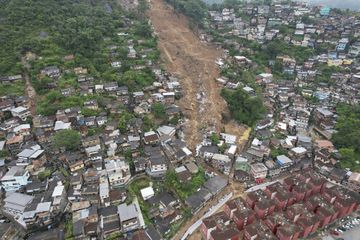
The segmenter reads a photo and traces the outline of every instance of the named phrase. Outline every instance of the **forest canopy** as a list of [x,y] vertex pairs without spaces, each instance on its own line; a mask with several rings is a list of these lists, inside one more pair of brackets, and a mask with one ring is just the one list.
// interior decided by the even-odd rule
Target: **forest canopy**
[[339,150],[341,157],[340,161],[341,167],[345,168],[349,168],[354,171],[360,171],[360,105],[351,106],[346,104],[339,104],[336,109],[338,114],[338,120],[337,118],[336,128],[337,132],[333,135],[332,139],[335,145]]
[[261,98],[255,96],[251,96],[242,89],[238,87],[238,89],[234,91],[225,89],[222,90],[221,94],[228,104],[232,117],[240,123],[245,124],[249,126],[253,126],[257,120],[260,120],[265,111]]

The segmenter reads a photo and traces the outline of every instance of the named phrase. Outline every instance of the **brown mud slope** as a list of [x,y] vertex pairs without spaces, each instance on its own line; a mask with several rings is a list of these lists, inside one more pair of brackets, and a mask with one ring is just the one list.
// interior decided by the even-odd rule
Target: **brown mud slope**
[[185,126],[185,137],[190,147],[194,149],[196,145],[202,141],[202,129],[209,128],[219,131],[224,127],[229,133],[233,128],[236,133],[243,132],[243,127],[240,131],[239,125],[234,128],[234,122],[223,125],[222,120],[222,114],[228,114],[228,109],[226,103],[220,95],[220,88],[216,83],[215,79],[219,76],[219,70],[214,61],[223,55],[223,51],[218,49],[214,46],[203,42],[190,30],[188,20],[182,15],[174,12],[173,9],[162,0],[151,0],[150,7],[148,13],[158,39],[158,45],[161,52],[161,58],[165,62],[167,71],[176,75],[180,78],[184,97],[178,102],[185,116],[188,120]]
[[23,77],[25,80],[25,96],[29,97],[28,98],[31,115],[34,117],[36,114],[36,99],[37,97],[36,92],[34,88],[31,83],[31,80],[29,74],[30,69],[30,65],[28,62],[27,58],[32,55],[30,52],[26,54],[28,55],[22,57],[21,60],[23,67]]

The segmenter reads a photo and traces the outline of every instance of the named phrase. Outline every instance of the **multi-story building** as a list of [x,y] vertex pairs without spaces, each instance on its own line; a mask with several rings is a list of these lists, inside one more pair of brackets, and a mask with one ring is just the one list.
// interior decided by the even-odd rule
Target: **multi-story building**
[[126,184],[129,180],[131,176],[129,164],[124,161],[126,160],[116,159],[112,159],[105,163],[105,168],[108,175],[109,182],[111,186],[117,186]]
[[0,179],[2,186],[5,190],[6,191],[14,191],[18,190],[23,186],[27,185],[29,182],[30,173],[25,169],[25,166],[14,166],[10,168],[8,172],[6,172],[4,176]]
[[122,204],[117,207],[117,211],[119,216],[121,228],[122,228],[122,232],[128,232],[133,230],[138,229],[142,226],[142,218],[141,211],[138,207],[138,205],[134,204],[126,205],[126,203],[125,203],[123,204]]
[[230,201],[225,204],[224,211],[227,215],[230,218],[234,221],[236,225],[239,230],[243,230],[244,227],[252,223],[255,219],[255,212],[250,208],[246,205],[245,201],[241,198],[237,198]]
[[262,179],[266,178],[267,172],[268,170],[266,166],[262,163],[256,163],[251,165],[250,164],[251,172],[251,173],[255,179]]

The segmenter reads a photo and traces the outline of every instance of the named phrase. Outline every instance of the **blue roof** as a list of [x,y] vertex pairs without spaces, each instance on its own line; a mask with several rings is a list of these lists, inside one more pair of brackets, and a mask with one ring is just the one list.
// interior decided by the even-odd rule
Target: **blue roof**
[[323,7],[320,11],[320,15],[329,15],[331,9],[328,7]]

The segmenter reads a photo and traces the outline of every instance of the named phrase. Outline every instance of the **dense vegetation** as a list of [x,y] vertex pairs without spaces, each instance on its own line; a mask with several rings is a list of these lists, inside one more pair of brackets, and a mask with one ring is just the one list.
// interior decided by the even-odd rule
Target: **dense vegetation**
[[81,142],[81,137],[79,132],[74,130],[68,129],[70,130],[62,130],[56,133],[53,138],[52,140],[54,147],[59,148],[64,148],[69,151],[77,149],[80,146]]
[[[96,81],[116,81],[121,85],[126,85],[131,90],[137,90],[152,83],[154,79],[153,73],[146,67],[140,71],[131,68],[135,65],[145,65],[147,61],[156,61],[160,55],[158,51],[147,51],[146,58],[139,58],[127,59],[129,41],[134,41],[133,45],[137,52],[156,47],[156,41],[151,35],[151,29],[140,11],[144,11],[144,1],[140,1],[140,6],[137,12],[124,12],[115,0],[80,0],[76,1],[66,0],[61,1],[53,0],[4,0],[0,9],[1,20],[0,25],[0,76],[22,73],[21,57],[28,52],[34,53],[30,59],[32,82],[38,94],[44,95],[49,92],[49,85],[54,83],[53,79],[39,75],[40,70],[48,66],[56,66],[62,71],[62,76],[56,82],[57,87],[62,88],[73,87],[78,90],[77,76],[70,70],[76,67],[83,67],[87,69],[90,76],[94,77]],[[22,83],[6,86],[15,95],[19,95],[23,92]],[[122,63],[120,68],[113,68],[109,63],[113,61],[118,61]],[[1,86],[0,94],[4,96],[6,92]],[[119,32],[126,33],[118,37]],[[65,59],[70,55],[74,56],[70,59]]]
[[340,163],[342,168],[349,168],[354,171],[360,171],[360,105],[352,106],[344,104],[339,104],[337,107],[337,112],[339,116],[337,120],[336,128],[338,132],[334,134],[332,139],[335,145],[339,150],[341,156]]
[[105,1],[98,1],[82,0],[78,1],[64,0],[63,1],[51,0],[42,1],[36,0],[6,0],[1,2],[0,14],[2,17],[0,27],[0,42],[1,46],[0,53],[0,75],[4,75],[10,73],[19,73],[20,64],[19,62],[21,54],[30,50],[36,54],[47,55],[53,55],[53,53],[63,53],[68,52],[81,55],[88,57],[94,57],[95,53],[100,49],[103,36],[108,36],[114,32],[117,28],[123,26],[121,19],[121,12],[110,6],[106,11],[105,5]]
[[261,98],[255,96],[251,96],[239,87],[238,89],[234,91],[225,89],[222,90],[221,94],[228,104],[230,112],[234,119],[241,123],[245,124],[249,126],[253,126],[257,120],[261,119],[261,118],[265,111]]
[[165,176],[164,184],[165,188],[169,191],[175,191],[176,194],[183,200],[185,200],[188,196],[197,191],[197,190],[201,185],[205,183],[206,179],[205,177],[205,173],[204,169],[200,168],[199,169],[198,173],[194,176],[192,177],[191,181],[181,182],[180,181],[175,171],[173,170],[167,171],[166,175]]
[[178,11],[189,17],[197,24],[202,24],[202,20],[203,20],[207,13],[207,8],[205,3],[201,0],[166,0],[169,4],[173,5],[175,11]]

